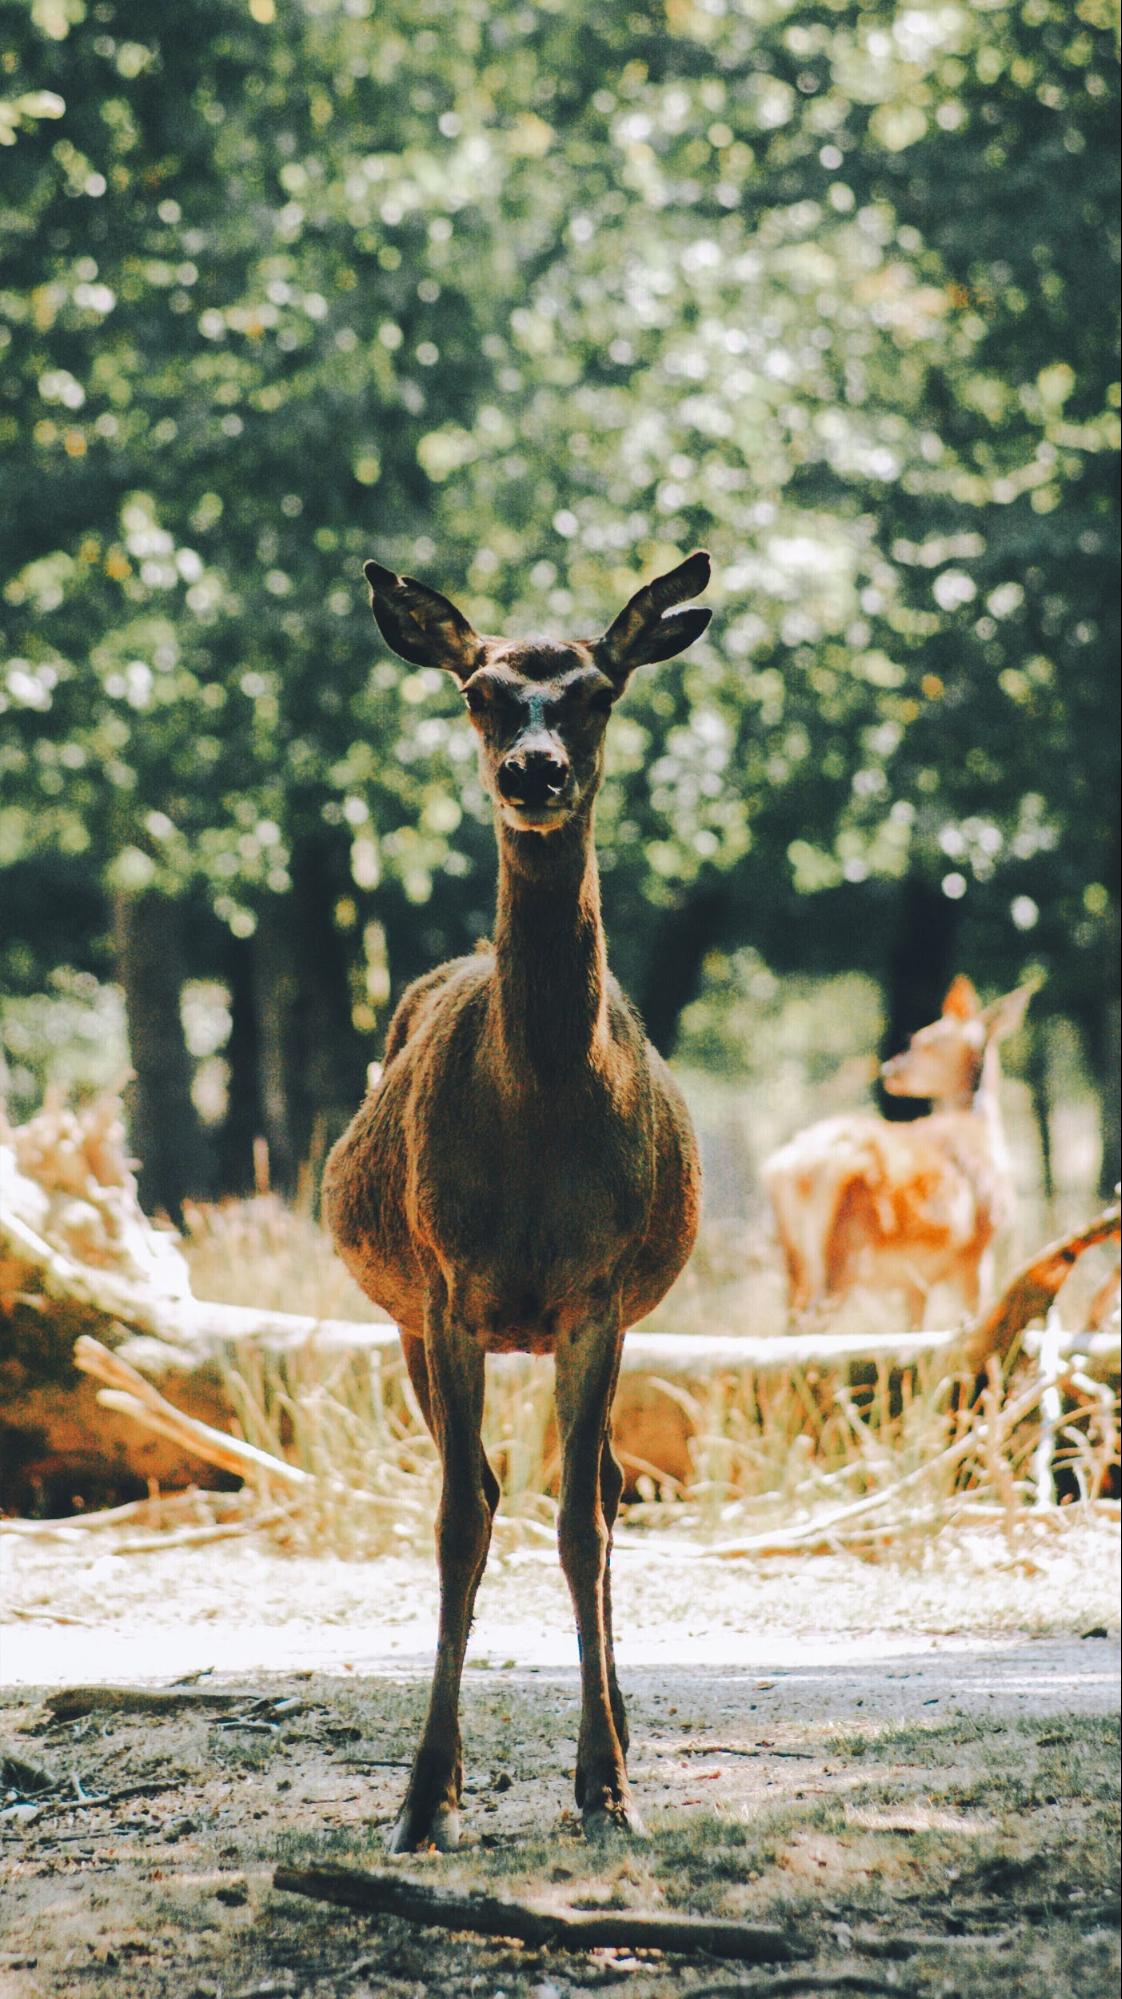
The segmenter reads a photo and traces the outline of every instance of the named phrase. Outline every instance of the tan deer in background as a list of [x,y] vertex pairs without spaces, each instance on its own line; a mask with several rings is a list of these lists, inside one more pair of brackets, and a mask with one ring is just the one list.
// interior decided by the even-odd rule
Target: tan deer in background
[[623,1477],[610,1446],[610,1412],[624,1332],[657,1304],[684,1265],[696,1235],[700,1169],[687,1111],[674,1083],[607,968],[592,825],[608,718],[635,667],[679,654],[707,625],[708,611],[674,609],[706,588],[710,560],[700,552],[637,593],[603,636],[591,641],[512,641],[479,635],[443,595],[372,562],[364,566],[383,637],[407,661],[446,668],[458,682],[479,743],[481,771],[494,805],[500,863],[494,950],[445,964],[408,988],[390,1023],[383,1074],[326,1163],[325,1209],[341,1255],[364,1290],[398,1322],[410,1378],[441,1457],[443,1481],[437,1526],[440,1603],[438,1650],[428,1713],[391,1850],[457,1844],[462,1773],[458,1705],[466,1642],[500,1489],[480,1443],[486,1352],[521,1350],[554,1355],[561,1458],[559,1553],[573,1601],[581,1654],[581,1713],[575,1785],[586,1828],[642,1829],[627,1783],[627,1724],[614,1666],[608,1560]]
[[906,1049],[882,1066],[883,1085],[892,1094],[933,1100],[932,1112],[910,1123],[892,1123],[872,1113],[843,1115],[816,1124],[794,1137],[766,1161],[762,1171],[787,1268],[792,1316],[803,1317],[859,1288],[902,1295],[910,1327],[923,1326],[932,1296],[961,1318],[973,1312],[991,1288],[993,1243],[1013,1218],[1012,1173],[1001,1120],[999,1042],[1021,1024],[1033,987],[1022,987],[983,1009],[970,979],[960,975],[951,984],[939,1019],[915,1033]]

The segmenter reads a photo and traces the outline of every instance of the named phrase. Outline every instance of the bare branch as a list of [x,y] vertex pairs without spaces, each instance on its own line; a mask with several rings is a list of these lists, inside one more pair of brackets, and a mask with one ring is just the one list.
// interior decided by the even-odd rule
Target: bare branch
[[581,1951],[598,1947],[653,1948],[690,1955],[703,1953],[748,1962],[789,1962],[799,1953],[783,1928],[776,1925],[754,1925],[695,1916],[620,1910],[578,1910],[478,1895],[466,1896],[420,1884],[400,1874],[339,1867],[301,1869],[282,1867],[274,1873],[274,1886],[282,1890],[377,1914],[397,1916],[426,1926],[520,1939],[528,1943]]

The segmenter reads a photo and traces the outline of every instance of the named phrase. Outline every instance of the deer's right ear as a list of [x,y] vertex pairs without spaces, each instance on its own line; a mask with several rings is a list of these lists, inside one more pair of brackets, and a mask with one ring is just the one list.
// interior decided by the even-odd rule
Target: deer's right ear
[[451,672],[462,681],[468,678],[480,663],[482,641],[469,622],[446,597],[413,578],[398,575],[371,559],[362,566],[370,588],[373,614],[385,640],[399,656],[414,664],[436,666]]

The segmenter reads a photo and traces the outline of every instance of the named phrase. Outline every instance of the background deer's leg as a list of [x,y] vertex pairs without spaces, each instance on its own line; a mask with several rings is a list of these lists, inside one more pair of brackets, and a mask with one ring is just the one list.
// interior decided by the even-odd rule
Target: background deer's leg
[[480,1434],[484,1396],[484,1352],[451,1308],[441,1285],[430,1301],[424,1340],[406,1339],[404,1349],[413,1386],[441,1455],[443,1478],[436,1537],[440,1585],[438,1646],[428,1712],[403,1805],[389,1841],[390,1852],[407,1852],[431,1844],[445,1852],[458,1844],[462,1764],[458,1709],[462,1670],[476,1593],[486,1560],[499,1486],[483,1451]]
[[613,1710],[613,1703],[608,1568],[611,1535],[604,1497],[618,1506],[618,1468],[607,1444],[610,1405],[618,1369],[622,1336],[617,1316],[610,1324],[586,1324],[563,1337],[556,1350],[556,1392],[562,1463],[558,1532],[560,1557],[573,1602],[581,1653],[582,1706],[576,1769],[576,1799],[591,1834],[612,1825],[641,1835],[643,1828],[630,1796],[623,1746]]

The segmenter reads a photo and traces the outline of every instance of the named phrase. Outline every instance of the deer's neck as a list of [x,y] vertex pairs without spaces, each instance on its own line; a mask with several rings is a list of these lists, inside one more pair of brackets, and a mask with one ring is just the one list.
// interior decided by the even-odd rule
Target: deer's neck
[[527,1069],[544,1081],[584,1064],[597,1066],[607,1046],[606,951],[600,906],[599,880],[590,822],[582,818],[547,836],[516,832],[499,823],[500,868],[495,943],[499,1026],[505,1053],[516,1069]]
[[1004,1137],[1001,1117],[1000,1094],[1001,1074],[998,1047],[991,1040],[986,1047],[973,1084],[956,1093],[935,1100],[933,1107],[936,1112],[970,1119],[985,1135],[996,1151],[1004,1147]]
[[981,1119],[996,1151],[1004,1150],[1004,1137],[1001,1113],[1001,1074],[999,1052],[995,1041],[990,1040],[985,1048],[978,1085],[974,1096],[973,1110]]

